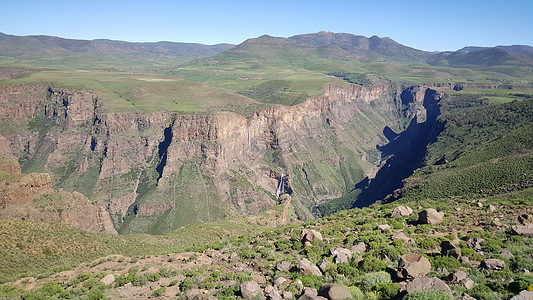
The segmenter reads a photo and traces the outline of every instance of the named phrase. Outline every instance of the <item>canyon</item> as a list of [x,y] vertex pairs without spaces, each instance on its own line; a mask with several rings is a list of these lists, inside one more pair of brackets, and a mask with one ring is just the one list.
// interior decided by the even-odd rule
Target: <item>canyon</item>
[[377,146],[386,144],[385,129],[400,133],[411,120],[422,123],[427,118],[423,100],[429,88],[452,89],[451,85],[429,84],[410,86],[389,83],[372,87],[326,84],[320,97],[312,97],[294,106],[275,105],[259,109],[246,116],[230,111],[203,111],[195,113],[164,111],[145,113],[108,113],[102,105],[104,98],[92,91],[42,84],[20,84],[0,87],[1,122],[4,129],[0,138],[0,147],[4,154],[18,158],[24,173],[39,172],[50,173],[52,187],[83,194],[97,207],[103,207],[119,233],[166,233],[188,224],[215,220],[235,215],[256,214],[276,204],[275,190],[281,173],[287,174],[296,213],[300,219],[309,219],[317,215],[316,205],[350,191],[364,178],[374,178],[382,161]]

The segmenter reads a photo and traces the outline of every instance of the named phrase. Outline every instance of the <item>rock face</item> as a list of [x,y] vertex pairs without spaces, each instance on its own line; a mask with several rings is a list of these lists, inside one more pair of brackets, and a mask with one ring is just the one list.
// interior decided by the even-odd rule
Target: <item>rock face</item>
[[492,270],[500,270],[504,268],[505,266],[505,262],[501,260],[497,259],[483,259],[485,260],[481,261],[480,267],[485,269]]
[[305,258],[299,262],[298,267],[298,268],[303,275],[309,275],[307,274],[313,275],[322,276],[322,273],[318,267],[310,262],[308,259]]
[[443,212],[439,212],[434,209],[429,208],[431,209],[426,209],[420,212],[419,215],[419,222],[423,224],[429,224],[436,225],[441,223],[443,219],[444,214]]
[[[11,167],[7,168],[13,172],[10,176],[4,177],[0,180],[0,219],[19,219],[23,218],[34,221],[55,222],[68,224],[80,229],[96,232],[104,232],[113,234],[117,233],[105,208],[93,205],[85,196],[78,192],[67,192],[63,190],[53,188],[50,175],[46,173],[33,173],[26,175],[20,174],[20,166],[16,167],[17,162],[10,162]],[[0,160],[1,167],[2,160]]]
[[261,290],[261,289],[258,283],[254,281],[246,281],[248,282],[243,282],[240,286],[241,293],[243,298],[246,299],[251,299],[257,295],[258,295]]
[[398,270],[397,274],[399,278],[407,279],[411,279],[425,276],[429,273],[431,269],[431,265],[428,259],[420,255],[413,253],[402,255],[398,263]]
[[419,277],[421,278],[416,278],[405,286],[404,288],[407,293],[411,293],[415,291],[423,291],[436,290],[443,291],[447,293],[451,296],[452,295],[451,290],[448,285],[437,277]]
[[[21,168],[50,174],[55,187],[59,186],[70,192],[79,191],[98,206],[104,207],[121,233],[135,233],[151,231],[150,222],[161,224],[155,233],[166,233],[189,223],[214,220],[233,215],[255,214],[277,203],[268,195],[274,193],[280,176],[279,170],[294,170],[288,178],[293,197],[303,204],[300,214],[308,216],[318,200],[340,196],[349,182],[338,181],[345,167],[353,168],[354,174],[364,170],[362,177],[371,176],[377,171],[377,162],[361,154],[375,147],[383,138],[382,128],[387,126],[399,131],[397,95],[401,94],[396,86],[386,85],[367,88],[353,85],[342,87],[331,84],[325,85],[322,96],[310,98],[294,106],[270,106],[246,116],[227,111],[180,114],[174,112],[116,113],[104,110],[105,99],[90,91],[35,84],[0,86],[0,122],[17,129],[12,133],[0,135],[0,153],[10,155],[24,162]],[[426,112],[422,104],[425,92],[431,86],[423,85],[409,89],[409,99],[400,100],[408,109],[401,112],[403,118],[412,118],[416,114],[422,115]],[[354,161],[346,164],[344,151],[354,153]],[[282,166],[279,159],[273,160],[273,153],[287,164]],[[312,142],[315,146],[311,151],[306,145]],[[339,147],[333,147],[331,141],[338,142]],[[337,149],[343,149],[343,154],[337,153]],[[189,210],[176,209],[187,206]],[[316,174],[311,180],[308,174]]]
[[326,284],[321,286],[318,292],[318,295],[326,298],[332,300],[338,300],[351,299],[352,297],[350,292],[345,287],[335,284]]
[[392,211],[391,217],[394,218],[411,215],[413,212],[413,210],[408,206],[399,206],[395,208],[394,207],[393,213]]

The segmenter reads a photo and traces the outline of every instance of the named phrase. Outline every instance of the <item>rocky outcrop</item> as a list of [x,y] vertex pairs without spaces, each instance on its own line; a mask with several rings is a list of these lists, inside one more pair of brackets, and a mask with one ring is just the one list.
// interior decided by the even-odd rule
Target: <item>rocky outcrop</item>
[[499,259],[485,259],[481,261],[480,267],[484,269],[491,270],[500,270],[504,268],[505,268],[505,262]]
[[311,275],[322,276],[322,273],[319,268],[308,260],[308,259],[305,258],[301,260],[298,265],[298,268],[303,275]]
[[398,278],[407,279],[411,279],[425,276],[429,273],[431,269],[431,265],[428,259],[420,255],[412,253],[402,255],[398,263],[398,267],[397,274]]
[[436,211],[435,209],[430,208],[424,210],[419,213],[419,222],[423,224],[430,224],[435,225],[440,224],[443,220],[444,213]]
[[394,218],[412,215],[413,211],[409,206],[399,206],[395,208],[394,208],[393,212],[392,210],[391,218]]
[[436,290],[445,292],[451,296],[452,295],[451,290],[447,284],[439,278],[435,277],[419,277],[421,278],[416,278],[405,286],[404,289],[408,293],[412,293],[416,291],[425,291]]

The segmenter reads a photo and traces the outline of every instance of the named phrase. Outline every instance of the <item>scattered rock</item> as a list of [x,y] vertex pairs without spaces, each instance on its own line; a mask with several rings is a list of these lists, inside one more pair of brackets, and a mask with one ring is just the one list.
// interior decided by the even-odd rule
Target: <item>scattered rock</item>
[[494,218],[492,222],[491,223],[493,226],[500,227],[503,225],[499,219],[500,218]]
[[303,243],[310,242],[315,239],[322,240],[323,240],[321,233],[314,230],[311,230],[303,229],[300,237],[300,241]]
[[460,263],[466,264],[470,264],[469,258],[465,256],[462,256],[458,259]]
[[484,259],[481,263],[480,267],[485,269],[492,270],[500,270],[504,268],[505,266],[505,262],[501,260],[497,259]]
[[248,282],[243,282],[240,286],[241,293],[243,298],[246,299],[250,299],[258,295],[261,290],[261,289],[258,283],[254,281],[246,281]]
[[282,295],[283,295],[283,299],[290,299],[294,297],[292,296],[294,296],[292,292],[286,291],[284,291]]
[[529,291],[525,290],[523,291],[522,291],[517,295],[516,295],[509,300],[533,300],[533,291]]
[[379,225],[378,224],[377,229],[383,232],[386,231],[390,231],[391,229],[390,225],[386,224],[381,224],[383,225]]
[[308,259],[305,258],[301,260],[298,265],[298,269],[300,270],[303,275],[311,274],[312,275],[322,276],[322,273],[318,267],[310,262]]
[[469,248],[477,250],[481,250],[482,248],[481,243],[486,240],[482,239],[484,238],[474,237],[472,237],[467,240],[466,243]]
[[408,216],[412,214],[413,212],[413,210],[408,206],[399,206],[395,208],[394,208],[393,212],[392,210],[391,218],[401,217],[404,216]]
[[321,259],[317,264],[318,268],[323,272],[327,272],[326,271],[328,267],[331,263],[327,259],[323,258],[325,259]]
[[339,247],[335,248],[331,248],[330,250],[330,252],[334,257],[335,259],[335,263],[347,263],[350,261],[348,260],[352,258],[352,253],[350,249],[343,248]]
[[194,300],[216,300],[216,298],[214,297],[203,294],[197,294],[191,299]]
[[315,288],[305,287],[304,286],[303,293],[298,299],[299,300],[311,300],[316,299],[317,295],[318,297],[318,292]]
[[269,285],[265,287],[264,292],[267,299],[274,300],[281,300],[283,299],[279,292],[271,285]]
[[459,283],[465,279],[467,278],[467,276],[466,272],[459,270],[456,271],[452,273],[448,276],[448,280],[452,283]]
[[483,203],[479,202],[477,204],[478,207],[482,208],[483,207]]
[[533,222],[533,215],[527,214],[523,214],[518,217],[518,221],[522,224],[524,225],[528,224],[532,224]]
[[466,289],[470,289],[474,287],[475,286],[475,282],[470,278],[466,278],[460,282]]
[[282,261],[277,264],[276,267],[279,271],[288,271],[292,268],[292,264],[290,262],[286,261]]
[[350,249],[352,253],[352,254],[357,253],[361,253],[361,254],[366,252],[366,244],[363,242],[359,242],[359,243],[351,247]]
[[352,297],[350,292],[345,287],[335,284],[326,284],[321,286],[319,290],[318,295],[326,298],[330,300],[338,300],[351,299]]
[[462,300],[477,300],[477,299],[467,294],[466,294],[462,296],[461,299]]
[[397,232],[392,235],[392,239],[393,241],[398,240],[402,240],[406,242],[410,240],[410,238],[406,236],[403,232]]
[[423,277],[429,273],[431,269],[431,265],[428,259],[420,255],[413,253],[402,255],[398,263],[398,274],[397,274],[399,278],[410,279],[419,277]]
[[431,209],[426,209],[420,212],[418,216],[418,221],[423,224],[430,224],[435,225],[440,224],[443,220],[444,214],[443,212],[439,212],[434,209],[430,208]]
[[289,280],[284,277],[280,276],[281,277],[276,278],[274,282],[275,286],[280,286],[289,282]]
[[443,241],[440,246],[441,246],[441,255],[446,256],[451,256],[457,258],[457,259],[461,257],[461,249],[452,244],[450,241]]
[[409,294],[415,291],[423,291],[436,290],[443,291],[447,293],[451,296],[452,294],[450,289],[448,285],[437,277],[419,277],[421,278],[416,278],[405,286],[404,289]]
[[510,259],[514,258],[514,255],[508,251],[507,250],[503,250],[501,253],[502,256],[506,258]]
[[488,210],[492,212],[496,211],[496,207],[493,205],[489,205],[488,208]]
[[529,223],[529,224],[518,226],[513,226],[511,227],[514,234],[527,237],[533,237],[533,223]]
[[113,274],[109,274],[107,275],[100,280],[101,283],[105,285],[110,285],[114,283],[115,281],[115,276]]

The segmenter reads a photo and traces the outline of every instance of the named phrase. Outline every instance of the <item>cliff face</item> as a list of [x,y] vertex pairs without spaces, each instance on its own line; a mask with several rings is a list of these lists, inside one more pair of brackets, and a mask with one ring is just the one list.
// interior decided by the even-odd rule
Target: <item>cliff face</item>
[[[313,207],[321,201],[332,198],[352,189],[355,184],[367,176],[374,177],[380,158],[375,146],[386,141],[381,131],[386,127],[399,131],[403,129],[400,124],[402,109],[408,119],[417,101],[418,90],[428,87],[413,88],[408,97],[394,97],[403,93],[392,86],[379,86],[369,89],[353,85],[344,87],[325,85],[322,97],[311,98],[295,106],[276,106],[268,107],[248,117],[231,112],[222,112],[198,114],[180,114],[173,112],[142,114],[112,114],[103,112],[100,105],[102,100],[94,93],[40,85],[0,86],[0,121],[7,130],[0,137],[0,145],[7,153],[18,157],[24,172],[49,172],[54,186],[71,191],[78,191],[109,212],[117,229],[123,233],[144,232],[163,233],[190,223],[212,220],[231,215],[257,213],[277,203],[275,190],[281,173],[288,174],[291,187],[293,204],[298,215],[303,218],[310,217]],[[425,113],[420,103],[419,113]]]
[[[46,173],[33,173],[25,175],[20,173],[20,165],[18,171],[10,172],[14,168],[4,166],[18,165],[16,160],[3,156],[0,160],[0,218],[5,219],[26,219],[36,221],[53,222],[57,222],[69,224],[77,228],[97,232],[116,233],[108,213],[103,207],[96,207],[83,195],[77,192],[69,192],[52,188],[52,181],[50,175]],[[5,172],[6,168],[9,172]]]

